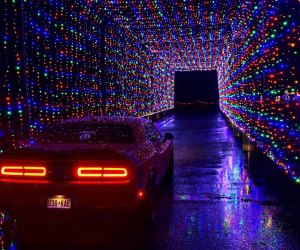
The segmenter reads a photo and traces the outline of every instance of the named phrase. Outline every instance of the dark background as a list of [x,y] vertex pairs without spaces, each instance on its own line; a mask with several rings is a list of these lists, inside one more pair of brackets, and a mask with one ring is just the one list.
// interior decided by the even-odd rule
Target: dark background
[[209,71],[175,71],[175,103],[192,103],[197,101],[204,102],[211,102],[218,103],[219,96],[218,89],[218,79],[216,70]]

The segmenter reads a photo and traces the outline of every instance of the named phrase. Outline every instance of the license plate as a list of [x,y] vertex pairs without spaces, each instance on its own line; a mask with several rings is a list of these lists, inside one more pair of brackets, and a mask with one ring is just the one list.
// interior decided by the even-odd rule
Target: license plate
[[67,198],[66,196],[60,195],[55,195],[57,196],[50,197],[48,198],[47,207],[48,208],[65,209],[71,209],[71,198]]

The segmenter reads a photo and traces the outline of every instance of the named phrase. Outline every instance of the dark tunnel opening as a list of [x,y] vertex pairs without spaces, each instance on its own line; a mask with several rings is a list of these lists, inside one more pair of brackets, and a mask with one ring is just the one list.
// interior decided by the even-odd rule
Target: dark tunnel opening
[[219,100],[218,79],[218,75],[216,70],[210,70],[206,71],[175,71],[175,109],[179,110],[182,109],[189,109],[193,108],[200,109],[208,109],[219,110]]

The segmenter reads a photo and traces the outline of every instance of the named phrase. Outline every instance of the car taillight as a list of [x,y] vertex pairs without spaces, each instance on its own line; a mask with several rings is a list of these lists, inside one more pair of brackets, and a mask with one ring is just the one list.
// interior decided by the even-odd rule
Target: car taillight
[[43,166],[31,166],[13,165],[3,165],[1,168],[1,175],[6,176],[18,176],[37,177],[42,177],[46,176],[46,168]]
[[102,172],[103,168],[99,167],[79,167],[77,171],[78,176],[81,177],[100,177],[102,176]]
[[128,169],[124,167],[89,167],[81,166],[77,168],[77,173],[78,177],[88,177],[106,179],[110,178],[113,179],[117,178],[122,179],[127,179],[129,176]]
[[126,168],[104,168],[103,175],[103,177],[128,177],[128,172]]

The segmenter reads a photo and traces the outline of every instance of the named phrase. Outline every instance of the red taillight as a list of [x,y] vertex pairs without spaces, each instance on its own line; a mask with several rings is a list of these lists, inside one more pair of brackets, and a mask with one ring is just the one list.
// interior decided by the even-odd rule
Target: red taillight
[[78,177],[92,177],[105,179],[108,178],[113,178],[111,179],[118,178],[125,179],[129,177],[129,174],[127,168],[123,167],[78,167],[77,169],[77,173]]
[[46,176],[46,168],[43,166],[31,166],[13,165],[5,165],[1,167],[1,175],[6,176],[19,176],[38,177],[42,177]]
[[1,169],[1,173],[2,175],[19,176],[23,176],[23,167],[21,166],[3,166]]
[[77,173],[79,177],[102,177],[103,173],[102,175],[103,168],[99,167],[78,167]]
[[119,178],[120,177],[124,177],[122,178],[128,177],[128,172],[126,168],[121,168],[115,167],[117,168],[104,168],[103,171],[103,177],[115,177]]
[[24,166],[24,176],[38,176],[43,177],[41,176],[46,176],[46,168],[41,166]]

